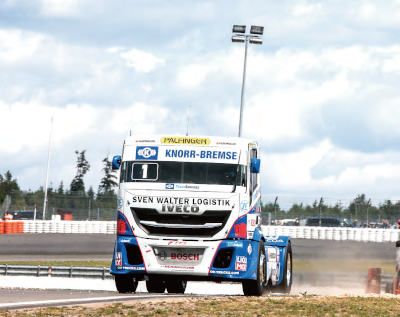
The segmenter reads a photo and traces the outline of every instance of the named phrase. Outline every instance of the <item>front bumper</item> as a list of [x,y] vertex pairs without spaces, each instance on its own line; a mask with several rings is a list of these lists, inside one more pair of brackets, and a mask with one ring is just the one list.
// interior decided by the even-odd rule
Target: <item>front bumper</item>
[[115,244],[113,258],[110,272],[115,275],[120,274],[128,274],[135,275],[137,279],[141,279],[148,275],[170,275],[183,276],[188,280],[237,280],[256,279],[257,275],[257,269],[259,242],[249,239],[206,241],[168,240],[140,238],[132,236],[117,236]]

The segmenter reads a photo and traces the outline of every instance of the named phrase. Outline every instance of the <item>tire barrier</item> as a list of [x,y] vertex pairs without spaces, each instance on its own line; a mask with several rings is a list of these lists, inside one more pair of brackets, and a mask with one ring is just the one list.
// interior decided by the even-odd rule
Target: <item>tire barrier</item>
[[0,234],[17,234],[24,233],[24,222],[22,221],[4,220],[6,221],[0,221]]

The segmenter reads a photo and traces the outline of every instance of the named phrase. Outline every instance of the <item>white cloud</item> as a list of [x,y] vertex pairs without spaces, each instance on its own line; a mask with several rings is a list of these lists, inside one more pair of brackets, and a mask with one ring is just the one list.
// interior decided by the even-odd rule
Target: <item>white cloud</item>
[[150,53],[136,49],[131,49],[120,53],[121,58],[125,60],[127,66],[132,68],[139,72],[147,73],[153,71],[157,67],[162,65],[165,63],[164,59],[157,57]]
[[295,17],[299,17],[304,16],[316,14],[320,11],[322,7],[320,3],[297,3],[299,4],[295,4],[292,9],[292,13]]
[[[368,154],[351,150],[346,150],[336,147],[327,139],[295,152],[287,153],[264,153],[263,158],[263,165],[265,169],[265,184],[272,186],[275,193],[296,193],[301,197],[305,197],[311,193],[315,194],[314,199],[319,195],[327,197],[346,198],[352,198],[357,193],[365,193],[381,201],[390,198],[400,198],[393,186],[400,178],[400,152],[384,152],[377,154]],[[292,199],[292,203],[296,200]]]
[[164,129],[168,129],[167,122],[168,110],[164,107],[152,104],[137,103],[129,107],[122,109],[115,109],[109,118],[108,126],[115,131],[124,133],[127,135],[131,129],[132,134],[154,134]]
[[44,16],[57,17],[66,17],[75,16],[80,13],[80,0],[41,0],[41,12]]
[[41,102],[31,101],[26,103],[18,102],[10,105],[0,101],[0,116],[1,120],[0,129],[0,135],[9,136],[1,140],[0,147],[0,152],[7,153],[17,153],[23,150],[24,148],[33,149],[47,145],[50,128],[50,118],[54,117],[53,140],[56,143],[61,143],[69,139],[72,139],[80,135],[89,133],[94,131],[96,119],[96,113],[95,108],[87,105],[68,105],[64,108],[58,108],[43,104]]
[[190,89],[195,88],[202,84],[206,79],[207,76],[209,72],[207,65],[197,64],[192,64],[187,66],[186,66],[182,69],[179,72],[177,76],[177,83],[183,88]]
[[23,61],[33,57],[37,52],[44,41],[45,37],[41,35],[29,32],[25,32],[17,29],[0,29],[0,62],[8,64],[15,64]]

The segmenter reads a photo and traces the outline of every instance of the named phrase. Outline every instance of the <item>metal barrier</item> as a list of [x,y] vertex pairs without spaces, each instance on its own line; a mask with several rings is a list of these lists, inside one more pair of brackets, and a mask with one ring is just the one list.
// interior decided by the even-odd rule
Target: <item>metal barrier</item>
[[34,276],[41,277],[45,276],[78,278],[95,278],[108,279],[113,278],[109,272],[109,268],[104,267],[102,268],[88,267],[46,266],[12,265],[2,264],[4,265],[0,265],[0,275],[25,276]]
[[264,235],[271,236],[287,235],[292,238],[307,239],[330,240],[345,241],[381,242],[394,242],[400,239],[400,229],[387,229],[365,228],[320,227],[302,226],[262,226],[262,228]]
[[100,234],[116,234],[116,221],[51,221],[35,220],[37,221],[29,220],[24,220],[24,233],[64,233],[87,234],[91,234],[95,233]]

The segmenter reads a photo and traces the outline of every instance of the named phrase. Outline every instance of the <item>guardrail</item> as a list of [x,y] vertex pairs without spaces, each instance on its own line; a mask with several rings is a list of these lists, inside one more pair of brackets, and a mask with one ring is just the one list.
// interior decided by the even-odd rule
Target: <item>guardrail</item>
[[109,272],[109,268],[104,267],[102,268],[88,267],[46,266],[12,265],[3,264],[5,265],[0,265],[0,275],[25,276],[32,276],[43,277],[45,276],[77,278],[95,278],[108,279],[113,278]]
[[[394,242],[400,239],[400,230],[396,229],[357,228],[349,228],[297,226],[262,226],[263,233],[268,236],[288,235],[292,238],[346,241],[381,242]],[[23,223],[23,229],[15,232],[4,232],[7,233],[15,233],[19,232],[28,233],[50,233],[95,234],[116,234],[116,221],[62,221],[24,220],[17,223]],[[8,223],[12,223],[12,221],[5,221]]]

